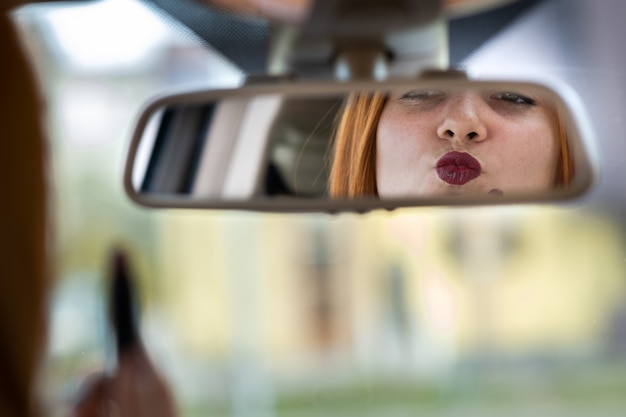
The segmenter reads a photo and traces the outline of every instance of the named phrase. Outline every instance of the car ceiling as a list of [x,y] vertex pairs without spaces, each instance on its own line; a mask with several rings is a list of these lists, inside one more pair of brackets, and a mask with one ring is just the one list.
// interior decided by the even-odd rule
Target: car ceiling
[[[263,73],[266,68],[266,53],[269,41],[270,27],[266,19],[243,16],[208,7],[195,0],[149,0],[147,4],[153,4],[162,15],[184,25],[204,43],[219,52],[247,73]],[[450,54],[450,63],[455,66],[524,13],[544,0],[521,0],[516,2],[478,14],[452,19],[449,24]]]

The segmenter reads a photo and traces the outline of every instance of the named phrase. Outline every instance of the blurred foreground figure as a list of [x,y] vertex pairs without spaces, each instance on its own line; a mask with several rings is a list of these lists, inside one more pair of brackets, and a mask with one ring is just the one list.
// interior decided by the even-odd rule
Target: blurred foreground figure
[[14,416],[27,417],[39,414],[35,396],[39,363],[45,348],[46,311],[45,302],[48,286],[47,253],[47,232],[45,172],[45,145],[40,113],[42,103],[26,58],[20,47],[19,40],[9,15],[10,5],[3,0],[0,5],[0,52],[2,59],[0,71],[0,133],[2,148],[0,155],[0,188],[3,194],[0,200],[0,332],[2,341],[0,345],[0,416]]
[[161,377],[151,362],[141,340],[139,332],[139,311],[132,274],[124,253],[118,252],[113,255],[110,282],[110,323],[115,335],[117,364],[112,373],[98,373],[86,381],[74,409],[74,416],[79,417],[120,416],[145,417],[171,417],[176,415],[175,403],[172,395],[166,383]]

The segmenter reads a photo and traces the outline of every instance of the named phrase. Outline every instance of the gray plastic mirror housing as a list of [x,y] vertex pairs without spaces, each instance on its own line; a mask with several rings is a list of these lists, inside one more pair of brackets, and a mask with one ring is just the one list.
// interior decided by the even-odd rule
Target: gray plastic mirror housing
[[[180,92],[155,98],[147,104],[139,114],[127,153],[124,175],[124,187],[128,196],[139,205],[156,208],[228,209],[285,212],[333,212],[350,211],[363,212],[378,209],[426,206],[455,206],[559,202],[572,200],[588,191],[597,177],[597,155],[590,123],[583,106],[575,93],[563,84],[547,86],[528,82],[472,81],[453,75],[424,78],[417,80],[407,80],[336,82],[285,82],[276,84],[252,85],[236,89]],[[307,106],[302,110],[281,108],[281,103],[287,100],[319,102],[331,98],[342,99],[352,92],[392,91],[408,89],[456,90],[469,89],[481,89],[487,91],[505,91],[520,89],[539,89],[554,101],[566,131],[576,172],[571,184],[566,188],[496,197],[483,195],[450,197],[433,195],[404,198],[380,199],[376,197],[356,198],[333,198],[320,194],[316,197],[278,196],[264,195],[258,191],[266,169],[270,145],[267,132],[275,127],[275,120],[307,118]],[[213,114],[211,135],[205,134],[201,146],[182,145],[183,133],[168,141],[165,153],[168,162],[159,166],[160,172],[159,186],[152,191],[140,185],[142,175],[145,177],[155,139],[164,109],[181,108],[198,109],[216,102],[225,103]],[[188,157],[196,163],[194,184],[201,180],[204,184],[201,192],[194,191],[191,186],[185,191],[176,190],[167,185],[172,178],[189,176],[182,171],[190,166],[181,155],[182,149],[187,149]],[[198,137],[199,128],[191,128],[197,115],[179,113],[179,132],[192,132],[189,136]],[[332,138],[327,139],[332,147]]]

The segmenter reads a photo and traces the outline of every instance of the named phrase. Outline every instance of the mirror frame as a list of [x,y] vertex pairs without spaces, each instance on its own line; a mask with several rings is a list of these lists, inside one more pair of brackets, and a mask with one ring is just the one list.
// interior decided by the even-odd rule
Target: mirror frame
[[[469,80],[465,77],[441,75],[437,78],[397,79],[384,81],[318,82],[278,82],[227,89],[183,91],[156,97],[146,104],[140,112],[135,125],[127,153],[123,177],[124,188],[130,199],[139,205],[152,208],[214,209],[228,209],[270,212],[364,212],[380,209],[392,210],[398,208],[436,206],[465,207],[463,206],[567,202],[586,193],[597,179],[598,160],[594,137],[590,122],[583,105],[575,92],[565,84],[554,82],[549,84],[530,81],[495,81]],[[577,173],[571,186],[548,193],[540,192],[521,195],[507,195],[497,198],[486,196],[440,196],[388,199],[366,198],[352,199],[277,197],[249,200],[208,200],[186,195],[138,193],[134,188],[132,177],[138,149],[145,129],[152,115],[165,106],[199,104],[227,98],[244,99],[264,95],[282,95],[286,97],[324,97],[341,95],[356,91],[374,91],[398,89],[446,89],[481,88],[493,90],[512,90],[512,84],[521,88],[530,88],[542,90],[554,97],[561,114],[565,116],[565,123]]]

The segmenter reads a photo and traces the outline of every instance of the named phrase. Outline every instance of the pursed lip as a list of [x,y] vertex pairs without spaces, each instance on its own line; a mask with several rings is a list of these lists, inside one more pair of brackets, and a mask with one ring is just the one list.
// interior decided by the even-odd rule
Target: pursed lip
[[438,161],[436,165],[436,170],[439,177],[445,182],[452,185],[462,185],[478,177],[481,173],[482,168],[478,160],[469,154],[464,152],[453,151],[445,154]]

